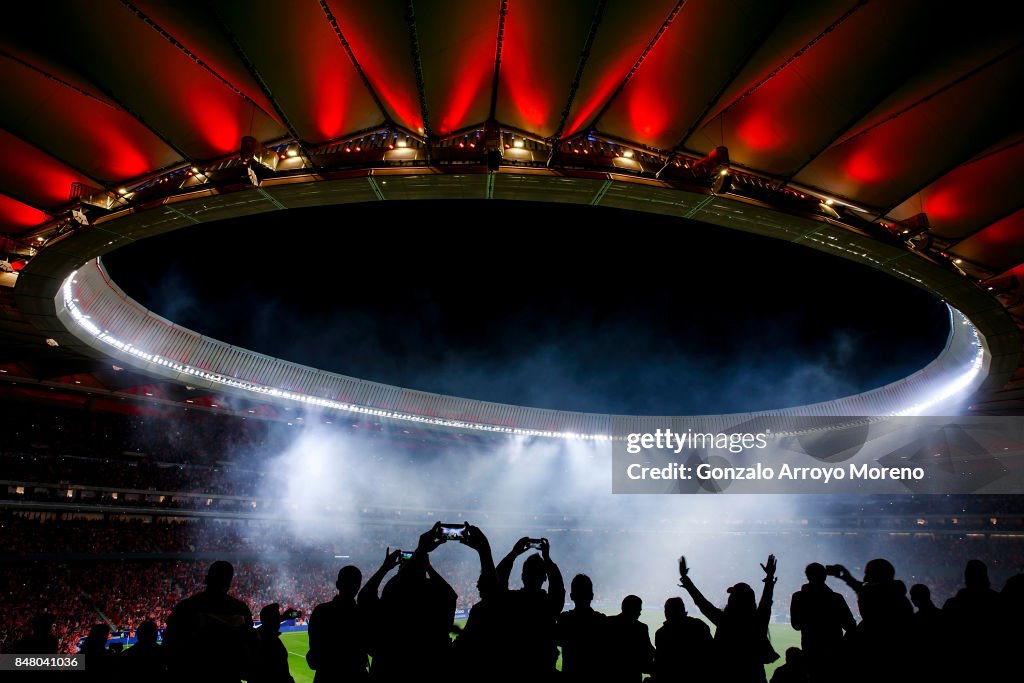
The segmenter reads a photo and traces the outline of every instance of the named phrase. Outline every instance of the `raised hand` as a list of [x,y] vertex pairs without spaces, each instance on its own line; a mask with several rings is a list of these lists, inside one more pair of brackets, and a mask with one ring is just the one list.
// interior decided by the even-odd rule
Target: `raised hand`
[[688,573],[689,569],[685,560],[685,556],[680,556],[678,564],[680,580],[680,585],[683,586],[689,581]]
[[548,562],[550,561],[550,544],[548,538],[541,538],[541,547],[540,549],[544,560]]
[[393,551],[388,546],[383,563],[383,567],[389,570],[397,566],[400,562],[401,550],[397,549]]
[[466,545],[478,551],[489,548],[489,541],[479,527],[474,526],[466,522],[466,529],[462,536],[461,542]]
[[526,552],[530,549],[530,537],[521,537],[514,545],[512,551],[517,556],[522,554]]
[[766,563],[760,565],[766,576],[764,580],[766,582],[770,581],[774,582],[777,565],[776,557],[772,554],[768,558]]
[[417,551],[428,553],[432,551],[442,544],[445,539],[441,532],[441,522],[438,520],[432,528],[420,535]]

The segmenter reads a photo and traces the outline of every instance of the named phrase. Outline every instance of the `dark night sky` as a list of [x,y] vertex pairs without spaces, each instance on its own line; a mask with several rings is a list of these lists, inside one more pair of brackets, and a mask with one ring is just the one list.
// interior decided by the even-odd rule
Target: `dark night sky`
[[539,407],[636,414],[694,414],[758,410],[829,399],[882,385],[921,368],[941,351],[948,329],[946,307],[930,296],[881,273],[810,249],[689,221],[602,208],[492,201],[406,202],[297,210],[198,226],[150,239],[103,259],[117,283],[159,314],[216,338],[301,363],[377,381],[436,392]]

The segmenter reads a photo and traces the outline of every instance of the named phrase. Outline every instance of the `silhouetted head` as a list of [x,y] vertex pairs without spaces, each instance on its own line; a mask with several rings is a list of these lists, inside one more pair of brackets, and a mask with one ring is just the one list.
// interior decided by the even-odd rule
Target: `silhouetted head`
[[586,607],[590,605],[594,597],[592,580],[587,575],[581,574],[577,574],[572,580],[570,587],[570,598],[577,607]]
[[156,644],[158,635],[158,629],[156,623],[147,619],[138,625],[136,632],[137,643],[143,645],[152,645]]
[[496,588],[496,583],[493,574],[487,574],[481,573],[476,584],[481,600],[487,600],[495,594]]
[[209,569],[205,581],[208,590],[227,593],[233,577],[233,566],[227,561],[220,560],[214,562]]
[[633,621],[638,620],[642,610],[642,602],[641,598],[635,595],[628,595],[622,600],[621,607],[622,614],[626,615]]
[[869,561],[865,566],[864,583],[879,583],[893,581],[895,578],[895,568],[891,563],[883,558],[877,558]]
[[909,593],[912,604],[919,609],[921,609],[932,604],[930,593],[930,589],[924,584],[919,583],[913,585],[910,589]]
[[349,565],[340,569],[337,577],[336,586],[340,594],[345,597],[355,597],[361,587],[362,579],[361,571],[355,565]]
[[983,561],[974,559],[968,561],[964,571],[965,585],[967,588],[986,589],[990,588],[990,581],[988,576],[987,567]]
[[785,652],[785,660],[787,664],[795,665],[801,665],[803,662],[803,653],[801,649],[797,647],[788,647]]
[[805,575],[809,583],[814,584],[820,584],[825,583],[827,575],[825,568],[821,563],[813,562],[806,566],[805,571]]
[[33,632],[37,634],[46,634],[50,632],[55,620],[52,614],[45,613],[40,613],[33,616],[30,621],[30,626]]
[[84,645],[84,650],[88,652],[95,652],[105,650],[107,640],[110,630],[108,624],[99,623],[93,625],[90,629]]
[[746,583],[740,582],[731,587],[727,590],[729,596],[725,610],[734,615],[753,614],[756,610],[756,603],[755,594],[752,588]]
[[261,622],[261,626],[273,632],[277,632],[281,622],[280,607],[278,603],[272,603],[265,606],[260,610],[259,617]]
[[525,588],[530,589],[540,589],[546,579],[546,567],[543,558],[540,554],[533,554],[526,559],[523,565],[522,574],[522,581]]
[[667,622],[671,623],[680,621],[685,618],[687,613],[684,602],[681,597],[672,597],[666,600],[664,607],[665,618]]
[[1017,608],[1024,603],[1024,574],[1017,574],[1007,579],[1000,596],[1013,608]]

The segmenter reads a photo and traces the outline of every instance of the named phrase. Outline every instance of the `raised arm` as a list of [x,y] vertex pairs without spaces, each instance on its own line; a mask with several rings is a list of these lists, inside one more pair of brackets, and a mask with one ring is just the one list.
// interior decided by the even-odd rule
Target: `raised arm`
[[549,603],[553,616],[557,618],[564,608],[565,602],[565,590],[563,577],[557,565],[551,560],[549,552],[550,548],[548,539],[542,538],[541,550],[544,561],[548,579],[548,597]]
[[[478,553],[480,561],[480,577],[479,584],[482,593],[486,594],[488,590],[497,586],[496,570],[490,545],[484,533],[477,527],[467,523],[466,531],[463,536],[462,542],[473,549]],[[507,587],[507,576],[506,578],[506,589]]]
[[775,575],[777,567],[777,562],[774,555],[769,555],[767,562],[760,566],[765,573],[761,597],[758,606],[758,612],[766,624],[770,617],[773,600],[774,587],[777,580]]
[[838,572],[838,577],[848,585],[854,592],[859,594],[863,586],[863,582],[854,578],[850,571],[844,565],[835,565]]
[[686,564],[685,557],[680,557],[679,564],[680,584],[689,594],[694,603],[705,617],[717,626],[720,624],[723,614],[722,610],[708,601],[690,579],[688,575],[689,569]]
[[396,566],[399,564],[399,559],[401,554],[400,550],[391,551],[389,546],[386,552],[384,560],[380,567],[366,582],[357,595],[357,602],[361,605],[367,605],[379,600],[379,589],[384,577]]
[[498,590],[507,591],[513,566],[517,558],[529,549],[529,537],[523,537],[516,542],[512,549],[498,564],[496,570],[496,578]]

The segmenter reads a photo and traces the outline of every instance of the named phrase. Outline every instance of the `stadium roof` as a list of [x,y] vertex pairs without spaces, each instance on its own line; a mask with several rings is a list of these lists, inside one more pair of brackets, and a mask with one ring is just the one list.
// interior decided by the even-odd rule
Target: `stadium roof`
[[[458,162],[469,175],[496,133],[506,161],[540,169],[613,170],[639,180],[698,182],[691,171],[718,147],[728,148],[727,168],[785,197],[813,197],[883,235],[906,236],[920,255],[964,271],[961,276],[991,293],[1018,326],[1024,309],[1024,144],[1024,119],[1016,102],[1024,60],[1017,5],[1000,2],[975,12],[968,6],[927,2],[651,0],[643,3],[616,0],[554,3],[537,0],[380,1],[371,3],[349,0],[176,2],[99,0],[21,5],[0,29],[0,85],[7,94],[0,116],[0,137],[8,151],[0,161],[0,252],[27,259],[65,235],[73,210],[86,210],[92,219],[126,208],[140,211],[171,191],[202,188],[231,174],[245,135],[262,143],[275,158],[260,173],[318,173],[410,163],[425,168]],[[5,362],[81,363],[45,349],[8,294],[2,293]],[[1006,384],[974,400],[979,413],[1020,412],[1024,374],[1018,367]],[[392,144],[412,150],[404,161]]]

